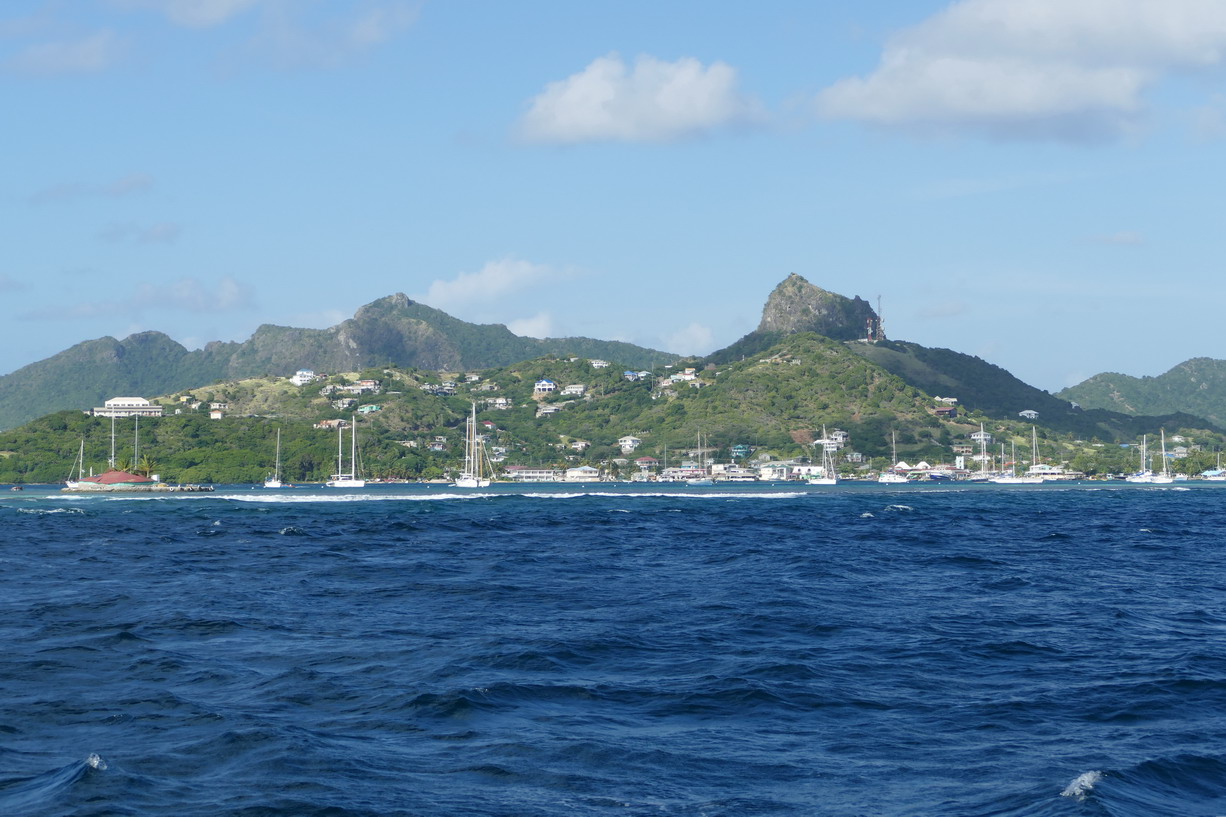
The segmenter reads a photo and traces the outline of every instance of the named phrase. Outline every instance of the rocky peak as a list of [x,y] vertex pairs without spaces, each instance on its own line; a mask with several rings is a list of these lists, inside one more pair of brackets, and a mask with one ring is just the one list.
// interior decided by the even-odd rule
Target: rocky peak
[[850,340],[864,337],[869,321],[876,322],[876,314],[867,301],[857,297],[853,299],[827,291],[810,283],[798,274],[792,273],[772,291],[764,308],[757,332],[791,334],[810,331],[838,340]]

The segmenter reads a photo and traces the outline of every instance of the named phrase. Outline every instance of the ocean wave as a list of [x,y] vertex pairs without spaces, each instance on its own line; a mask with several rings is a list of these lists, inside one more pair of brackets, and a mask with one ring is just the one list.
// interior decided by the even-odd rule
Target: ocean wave
[[1103,776],[1101,771],[1093,770],[1082,774],[1069,783],[1067,787],[1061,792],[1061,796],[1081,799],[1094,789],[1095,785],[1100,782]]
[[1157,814],[1212,815],[1226,814],[1226,762],[1221,757],[1192,754],[1181,754],[1147,760],[1125,769],[1086,772],[1072,781],[1061,795],[1081,800],[1091,796],[1111,814],[1132,817],[1146,817]]
[[85,510],[78,508],[51,508],[47,509],[33,508],[19,508],[16,510],[20,513],[39,515],[44,515],[64,513],[75,514],[84,514]]
[[74,786],[89,774],[105,771],[108,765],[97,753],[91,753],[85,760],[72,763],[31,777],[0,779],[0,814],[28,814],[49,807],[54,803],[65,798]]

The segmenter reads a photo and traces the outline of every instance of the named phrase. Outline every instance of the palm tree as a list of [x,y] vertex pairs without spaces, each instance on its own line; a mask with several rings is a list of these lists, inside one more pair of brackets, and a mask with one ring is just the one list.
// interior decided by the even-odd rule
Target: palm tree
[[158,464],[151,458],[147,455],[142,455],[138,466],[134,472],[145,476],[149,476],[158,469]]

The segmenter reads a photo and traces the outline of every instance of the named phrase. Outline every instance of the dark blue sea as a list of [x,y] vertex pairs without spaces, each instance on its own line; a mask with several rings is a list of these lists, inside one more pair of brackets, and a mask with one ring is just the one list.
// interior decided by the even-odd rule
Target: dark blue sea
[[1226,810],[1226,484],[917,487],[501,488],[466,493],[430,486],[383,486],[349,494],[324,487],[275,492],[235,485],[212,494],[74,498],[45,487],[0,495],[0,815],[352,816],[383,815],[1078,815],[1214,817]]

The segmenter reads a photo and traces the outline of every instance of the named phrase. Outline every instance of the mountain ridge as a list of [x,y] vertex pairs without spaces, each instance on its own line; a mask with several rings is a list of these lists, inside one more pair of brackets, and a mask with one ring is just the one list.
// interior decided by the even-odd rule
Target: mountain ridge
[[48,413],[69,408],[88,409],[113,396],[162,394],[221,380],[262,375],[289,375],[301,367],[322,371],[348,371],[386,364],[450,371],[496,367],[551,353],[600,357],[636,367],[677,360],[680,356],[623,342],[580,337],[539,339],[517,336],[504,325],[468,323],[396,292],[360,307],[352,317],[324,330],[263,324],[245,341],[214,341],[192,351],[160,331],[139,332],[120,340],[109,336],[80,342],[57,354],[0,376],[0,429],[11,428]]
[[1100,373],[1058,392],[1058,396],[1076,402],[1085,407],[1106,409],[1132,415],[1166,413],[1174,408],[1196,414],[1221,425],[1226,421],[1226,361],[1205,357],[1195,357],[1178,364],[1160,375],[1139,377],[1113,372]]

